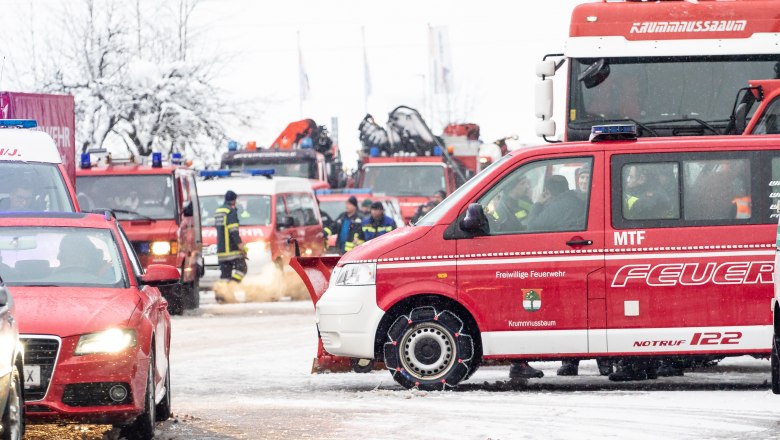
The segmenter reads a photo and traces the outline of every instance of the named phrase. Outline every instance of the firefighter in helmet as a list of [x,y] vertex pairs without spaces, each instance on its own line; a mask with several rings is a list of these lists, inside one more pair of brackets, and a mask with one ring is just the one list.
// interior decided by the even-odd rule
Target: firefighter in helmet
[[225,195],[225,203],[217,209],[215,215],[215,226],[217,233],[217,255],[221,273],[221,279],[231,280],[238,282],[242,281],[247,271],[246,256],[246,251],[239,234],[239,219],[236,207],[237,195],[235,192],[228,190]]

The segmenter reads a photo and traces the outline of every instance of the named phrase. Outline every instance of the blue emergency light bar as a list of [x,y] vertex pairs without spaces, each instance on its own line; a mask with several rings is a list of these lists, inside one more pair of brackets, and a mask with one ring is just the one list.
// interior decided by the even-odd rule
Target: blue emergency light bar
[[180,165],[183,164],[183,157],[181,153],[177,152],[176,152],[171,155],[171,160],[172,164],[176,165]]
[[160,152],[153,152],[152,155],[152,167],[155,168],[161,168],[162,166],[162,153]]
[[342,189],[320,189],[314,191],[316,195],[344,194],[355,194],[359,195],[363,194],[363,195],[372,193],[372,188],[344,188]]
[[637,126],[633,124],[615,124],[611,125],[594,125],[592,128],[589,140],[592,142],[596,142],[608,140],[636,140],[638,135],[637,132]]
[[90,153],[82,153],[80,157],[80,167],[83,169],[90,169],[91,167],[91,157]]
[[252,176],[264,176],[269,177],[274,175],[275,173],[275,169],[246,169],[242,171]]
[[234,140],[230,140],[228,143],[228,151],[237,151],[238,149],[238,142]]
[[229,177],[233,171],[231,170],[201,170],[199,174],[201,177],[208,178],[225,177]]
[[0,128],[23,128],[27,129],[32,128],[36,128],[38,125],[36,120],[24,119],[0,119]]

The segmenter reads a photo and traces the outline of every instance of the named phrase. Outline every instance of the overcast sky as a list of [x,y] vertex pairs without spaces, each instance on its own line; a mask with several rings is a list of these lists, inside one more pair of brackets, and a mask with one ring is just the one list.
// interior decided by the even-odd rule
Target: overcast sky
[[[545,54],[563,51],[572,7],[585,0],[549,0],[542,2],[501,1],[423,0],[368,1],[364,0],[327,1],[315,0],[256,1],[250,0],[201,0],[192,19],[199,46],[192,49],[197,53],[224,53],[230,61],[223,70],[219,85],[240,99],[257,101],[265,111],[255,119],[253,130],[235,130],[231,135],[241,141],[255,140],[260,147],[270,144],[288,123],[305,117],[330,126],[332,116],[338,118],[340,144],[347,160],[358,147],[357,126],[367,111],[383,124],[389,111],[400,104],[417,108],[438,135],[446,118],[444,95],[432,95],[429,69],[428,26],[448,27],[454,82],[451,96],[453,120],[479,123],[484,142],[515,134],[523,141],[535,143],[533,109],[534,65]],[[8,11],[36,10],[37,21],[60,5],[59,0],[0,0],[4,12],[0,21],[5,33],[13,33],[9,28],[25,24],[26,18],[17,18]],[[310,88],[310,98],[299,108],[299,73],[297,42],[298,35]],[[372,86],[367,108],[364,99],[364,61],[360,29],[365,28],[366,51]],[[15,59],[15,63],[24,62],[23,55],[7,50]],[[6,78],[3,87],[13,84],[13,78]],[[555,109],[559,118],[563,107],[559,105]],[[555,99],[562,104],[562,92]]]

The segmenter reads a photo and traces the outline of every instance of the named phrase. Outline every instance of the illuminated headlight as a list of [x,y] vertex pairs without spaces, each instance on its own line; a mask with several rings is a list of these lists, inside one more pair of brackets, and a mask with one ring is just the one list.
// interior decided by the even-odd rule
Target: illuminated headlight
[[336,274],[336,286],[342,286],[369,285],[374,285],[376,282],[376,263],[361,263],[359,264],[345,264]]
[[268,244],[266,241],[257,241],[253,242],[246,243],[247,256],[250,260],[255,259],[259,259],[262,257],[266,257],[270,252]]
[[74,352],[75,355],[82,355],[98,353],[117,353],[136,345],[136,335],[134,330],[113,328],[105,331],[83,335],[79,339],[77,346]]
[[172,253],[172,247],[170,242],[166,241],[155,241],[151,243],[150,249],[153,255],[159,256],[168,255]]

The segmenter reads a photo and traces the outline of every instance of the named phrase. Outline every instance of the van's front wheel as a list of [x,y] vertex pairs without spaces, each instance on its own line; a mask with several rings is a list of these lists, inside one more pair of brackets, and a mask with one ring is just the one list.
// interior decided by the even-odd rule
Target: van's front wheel
[[420,307],[412,309],[407,315],[398,316],[388,331],[388,340],[384,345],[384,361],[396,381],[406,388],[416,387],[422,390],[442,390],[455,386],[467,377],[472,367],[478,364],[475,360],[473,339],[463,321],[456,313],[448,310],[438,311],[433,307]]
[[780,355],[779,351],[780,347],[780,337],[777,335],[773,335],[773,340],[771,358],[771,380],[772,390],[774,394],[780,394]]

